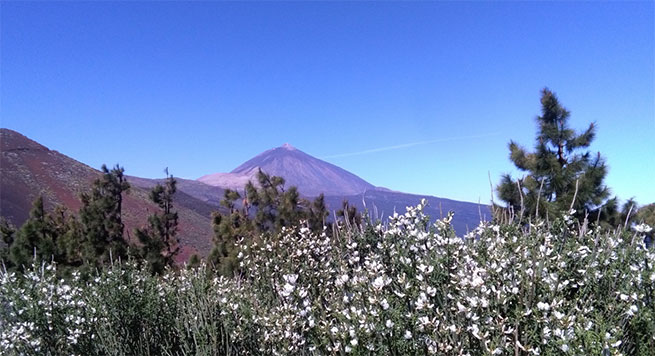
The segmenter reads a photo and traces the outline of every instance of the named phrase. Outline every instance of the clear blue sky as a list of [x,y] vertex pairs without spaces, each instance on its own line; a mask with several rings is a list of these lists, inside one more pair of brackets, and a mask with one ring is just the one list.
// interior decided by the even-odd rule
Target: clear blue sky
[[194,179],[208,173],[229,171],[258,153],[287,142],[308,153],[342,167],[379,186],[461,200],[489,202],[490,192],[488,171],[495,185],[503,172],[515,172],[508,158],[507,142],[511,139],[532,148],[541,87],[549,86],[572,113],[571,125],[579,130],[596,120],[598,137],[590,149],[604,154],[611,169],[606,182],[622,200],[634,196],[641,204],[655,202],[655,47],[654,2],[414,2],[410,3],[336,2],[229,2],[1,2],[1,127],[8,127],[91,166],[120,163],[129,174],[146,177],[161,177],[165,166],[176,176]]

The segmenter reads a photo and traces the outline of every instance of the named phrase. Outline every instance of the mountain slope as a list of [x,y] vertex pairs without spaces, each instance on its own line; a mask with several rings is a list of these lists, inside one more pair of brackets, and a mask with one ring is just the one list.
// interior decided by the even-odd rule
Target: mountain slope
[[300,192],[306,196],[317,196],[322,193],[326,195],[348,195],[361,193],[376,187],[353,174],[339,167],[311,156],[287,144],[282,146],[266,151],[244,163],[229,173],[220,173],[207,175],[197,179],[201,182],[216,186],[234,189],[235,186],[242,189],[249,179],[253,179],[259,169],[271,175],[284,177],[286,181],[286,186],[296,186]]
[[[76,212],[81,205],[78,194],[90,190],[93,181],[100,176],[100,172],[58,152],[50,149],[12,130],[0,129],[0,216],[4,217],[17,226],[21,226],[28,217],[33,200],[39,195],[43,196],[46,207],[49,211],[56,205],[61,204]],[[179,236],[183,246],[180,260],[185,260],[192,253],[197,252],[205,256],[210,250],[212,233],[209,212],[210,206],[180,191],[176,199],[180,225]],[[158,209],[148,198],[148,192],[134,185],[124,197],[123,219],[126,226],[126,238],[131,239],[133,229],[145,225],[150,214]]]
[[[198,208],[205,211],[215,211],[216,207],[220,206],[220,202],[223,198],[225,190],[219,187],[209,185],[198,181],[179,178],[175,178],[177,182],[177,190],[180,195],[175,197],[179,204],[186,205],[190,208],[196,208],[193,204],[197,200],[204,202],[203,206]],[[157,184],[164,184],[165,179],[153,179],[131,176],[127,176],[128,182],[133,185],[145,189],[150,189]],[[187,203],[185,203],[188,199],[185,197],[190,197],[195,198]]]

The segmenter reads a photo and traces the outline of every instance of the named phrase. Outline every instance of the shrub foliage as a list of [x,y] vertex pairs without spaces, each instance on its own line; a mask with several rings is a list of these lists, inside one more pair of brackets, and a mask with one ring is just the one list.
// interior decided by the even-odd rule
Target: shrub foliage
[[360,226],[343,224],[331,234],[313,232],[308,227],[285,228],[278,234],[264,234],[247,244],[238,244],[239,275],[234,278],[209,276],[204,265],[153,276],[146,268],[127,262],[85,276],[75,272],[68,278],[59,278],[54,264],[37,264],[23,274],[0,272],[0,353],[8,355],[32,354],[47,355],[196,355],[365,354],[521,355],[580,354],[649,354],[655,347],[655,310],[653,287],[655,280],[655,253],[642,242],[651,229],[643,224],[633,231],[601,232],[599,228],[589,229],[568,214],[547,224],[538,221],[529,225],[484,223],[463,238],[455,236],[450,225],[451,215],[430,225],[421,204],[391,218],[388,224],[366,223]]

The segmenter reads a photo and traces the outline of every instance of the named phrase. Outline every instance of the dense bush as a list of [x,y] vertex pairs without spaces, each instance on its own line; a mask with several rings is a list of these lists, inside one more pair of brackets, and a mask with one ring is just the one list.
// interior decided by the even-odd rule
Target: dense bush
[[334,234],[318,236],[306,228],[284,229],[280,235],[262,237],[241,249],[239,256],[241,274],[238,278],[210,277],[205,266],[171,272],[157,278],[133,264],[116,265],[86,278],[74,273],[70,278],[59,278],[54,265],[36,266],[22,275],[0,272],[0,354],[80,355],[337,354],[498,354],[651,354],[655,347],[655,308],[653,290],[655,283],[655,252],[642,243],[649,227],[640,225],[633,231],[603,232],[580,225],[567,215],[549,224],[541,222],[524,226],[484,223],[463,238],[454,236],[449,217],[430,226],[419,205],[391,218],[387,225],[367,224],[360,228],[339,228]]

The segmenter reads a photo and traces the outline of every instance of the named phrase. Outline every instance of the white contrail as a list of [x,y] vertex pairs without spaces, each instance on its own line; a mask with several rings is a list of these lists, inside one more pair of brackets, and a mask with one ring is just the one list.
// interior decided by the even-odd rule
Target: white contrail
[[483,134],[477,135],[463,136],[443,138],[431,140],[414,142],[370,149],[354,152],[338,154],[326,156],[322,158],[335,158],[353,156],[374,153],[399,149],[416,146],[450,141],[470,139],[481,138],[489,137],[501,134],[497,132],[495,133]]

